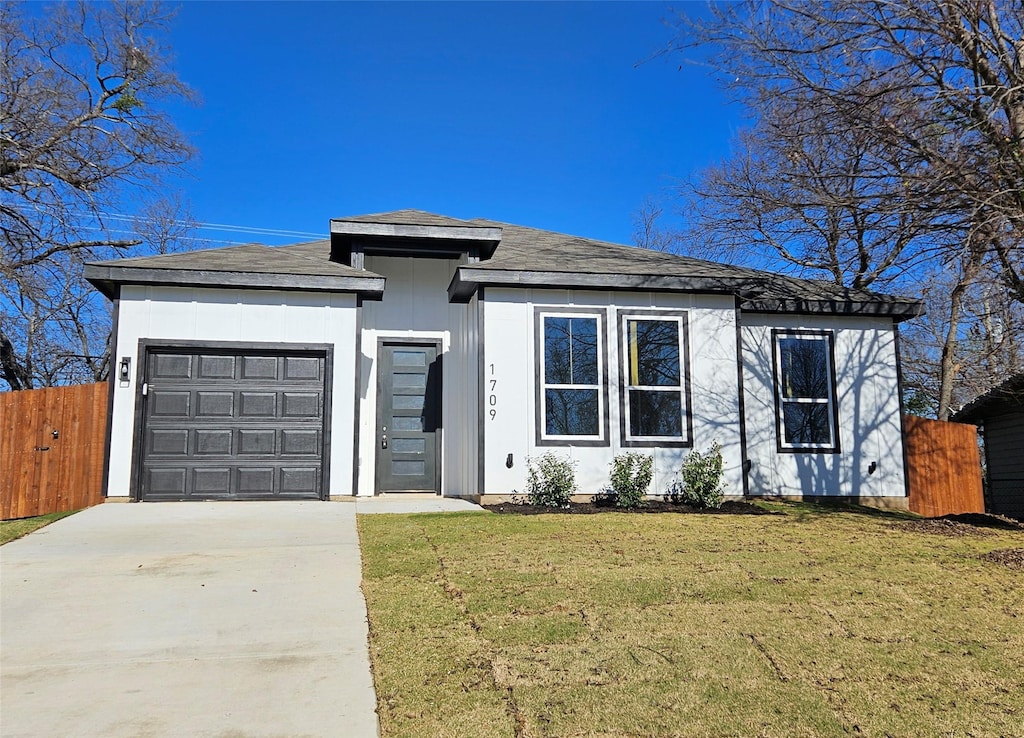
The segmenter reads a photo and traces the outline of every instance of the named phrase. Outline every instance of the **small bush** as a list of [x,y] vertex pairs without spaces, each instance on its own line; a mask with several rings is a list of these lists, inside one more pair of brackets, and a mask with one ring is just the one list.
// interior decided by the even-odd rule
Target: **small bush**
[[680,470],[679,479],[673,483],[668,496],[674,502],[687,504],[699,508],[719,508],[723,501],[723,462],[720,445],[716,440],[705,454],[695,450],[686,455]]
[[574,465],[571,460],[557,456],[549,451],[538,459],[529,459],[526,492],[528,504],[550,507],[568,507],[571,497],[577,490],[575,478]]
[[615,457],[611,465],[610,477],[612,494],[616,506],[622,508],[637,508],[643,503],[643,497],[649,488],[653,475],[653,458],[646,454],[630,452]]

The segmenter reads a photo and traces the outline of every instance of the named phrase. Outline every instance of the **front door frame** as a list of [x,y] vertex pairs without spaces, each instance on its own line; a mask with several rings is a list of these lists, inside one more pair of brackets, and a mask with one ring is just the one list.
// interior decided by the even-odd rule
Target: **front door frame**
[[442,460],[444,404],[443,375],[443,342],[440,338],[407,336],[399,337],[380,336],[377,340],[376,355],[376,404],[373,430],[374,466],[374,496],[389,492],[380,488],[381,472],[383,457],[380,446],[382,419],[385,415],[382,405],[383,401],[384,366],[382,349],[385,345],[433,347],[437,351],[435,360],[437,383],[437,423],[435,431],[435,495],[442,496]]

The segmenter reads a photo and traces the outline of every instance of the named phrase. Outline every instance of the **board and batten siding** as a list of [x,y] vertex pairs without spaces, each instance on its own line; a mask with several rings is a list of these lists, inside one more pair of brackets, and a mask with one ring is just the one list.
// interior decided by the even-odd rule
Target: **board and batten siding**
[[[906,497],[900,406],[898,393],[896,345],[892,320],[882,318],[798,316],[743,314],[742,323],[744,404],[746,417],[747,456],[750,461],[749,495],[816,496]],[[775,402],[773,329],[829,331],[834,335],[836,391],[840,452],[779,452]],[[873,461],[877,465],[873,474],[868,471]]]
[[988,491],[990,512],[1024,520],[1024,407],[1014,407],[1003,413],[994,413],[984,417],[984,432],[985,454],[989,487]]
[[376,465],[380,424],[377,413],[378,346],[383,339],[438,341],[441,347],[442,386],[441,449],[441,493],[446,496],[472,496],[477,492],[477,429],[478,425],[477,299],[465,304],[449,304],[447,288],[457,267],[466,263],[465,259],[431,259],[367,255],[364,268],[386,277],[386,288],[381,302],[363,302],[360,360],[359,415],[358,495],[373,496],[376,488]]
[[130,493],[136,400],[138,395],[139,340],[148,339],[154,344],[164,341],[186,342],[198,346],[220,342],[287,344],[299,349],[312,344],[333,344],[334,350],[330,443],[324,453],[330,455],[329,495],[351,495],[352,487],[354,400],[355,363],[353,353],[357,320],[356,298],[353,294],[125,285],[121,288],[114,359],[115,368],[123,356],[131,359],[131,380],[127,383],[114,382],[108,488],[108,497],[127,497]]
[[[483,494],[504,495],[525,491],[528,460],[550,452],[573,459],[580,494],[589,495],[605,490],[609,483],[609,466],[615,456],[629,450],[653,455],[655,463],[651,494],[663,494],[675,478],[688,447],[624,448],[621,428],[620,375],[622,368],[616,311],[624,309],[687,311],[690,394],[694,449],[706,450],[716,439],[722,446],[728,495],[743,495],[735,306],[732,296],[487,287],[484,300],[483,373]],[[537,368],[535,308],[550,308],[556,312],[559,307],[592,310],[606,315],[607,397],[609,442],[607,446],[550,446],[537,444]],[[511,454],[512,467],[506,466]]]

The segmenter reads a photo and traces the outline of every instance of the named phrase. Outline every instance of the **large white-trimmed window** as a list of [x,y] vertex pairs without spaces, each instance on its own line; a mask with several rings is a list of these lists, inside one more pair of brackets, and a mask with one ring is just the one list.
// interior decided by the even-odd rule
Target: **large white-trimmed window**
[[622,435],[624,446],[689,446],[691,438],[687,374],[688,368],[688,350],[686,313],[681,311],[620,311],[618,315],[622,365],[621,373]]
[[606,375],[605,316],[600,312],[568,308],[537,309],[538,361],[538,416],[537,443],[547,445],[607,445]]
[[833,335],[827,331],[794,331],[772,330],[774,346],[778,445],[780,451],[839,452],[835,386]]

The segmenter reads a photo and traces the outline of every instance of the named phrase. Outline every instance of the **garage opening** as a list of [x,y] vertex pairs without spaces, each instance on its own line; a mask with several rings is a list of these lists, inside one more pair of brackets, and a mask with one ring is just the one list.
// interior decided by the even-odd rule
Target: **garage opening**
[[329,350],[281,350],[256,347],[230,348],[190,347],[146,347],[141,396],[141,448],[137,476],[137,498],[146,501],[191,500],[300,500],[325,498],[325,453],[328,399]]

